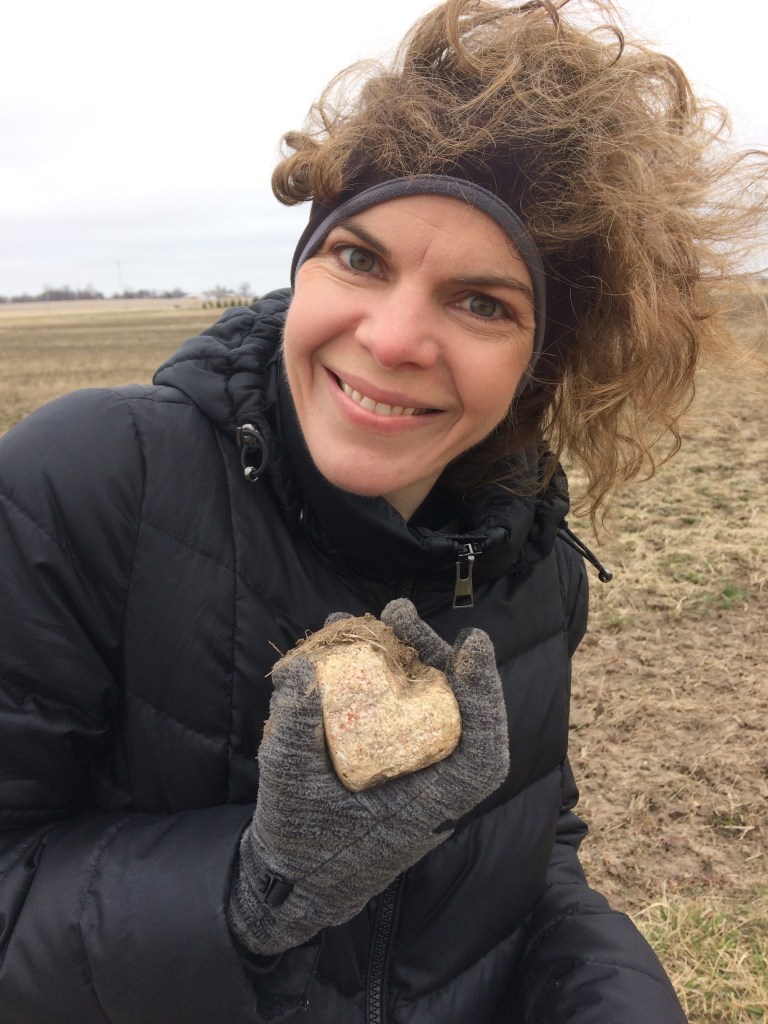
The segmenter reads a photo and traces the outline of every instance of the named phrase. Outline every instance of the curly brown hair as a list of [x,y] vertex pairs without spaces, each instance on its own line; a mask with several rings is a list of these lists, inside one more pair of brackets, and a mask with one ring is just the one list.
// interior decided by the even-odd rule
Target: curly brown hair
[[651,472],[680,446],[680,421],[693,396],[696,367],[702,358],[728,349],[724,307],[712,283],[740,280],[745,244],[757,237],[767,210],[768,153],[730,151],[728,117],[719,106],[697,98],[678,63],[639,41],[627,41],[616,8],[607,0],[533,0],[516,6],[500,0],[448,0],[414,24],[388,65],[363,61],[339,73],[312,108],[304,129],[284,135],[284,156],[273,174],[273,189],[280,202],[332,201],[340,194],[360,153],[382,173],[391,177],[450,171],[457,161],[512,146],[526,185],[519,206],[551,276],[579,266],[574,329],[551,333],[533,378],[492,436],[449,468],[451,485],[465,491],[492,481],[512,485],[500,468],[515,452],[545,440],[557,460],[564,456],[582,468],[586,484],[578,507],[595,518],[624,481]]

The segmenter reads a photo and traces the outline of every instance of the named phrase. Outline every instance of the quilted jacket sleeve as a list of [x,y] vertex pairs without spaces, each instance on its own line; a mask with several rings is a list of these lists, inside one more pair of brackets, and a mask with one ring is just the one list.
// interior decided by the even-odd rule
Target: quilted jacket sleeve
[[[578,858],[578,848],[588,829],[574,811],[579,795],[569,764],[565,763],[562,802],[557,828],[555,845],[547,876],[546,889],[529,922],[527,945],[521,966],[519,991],[522,1001],[518,1018],[528,1024],[605,1024],[610,1021],[625,1024],[685,1024],[686,1018],[663,967],[629,917],[611,909],[605,897],[590,888]],[[587,586],[583,565],[571,584],[572,593],[564,595],[570,612],[568,623],[569,646],[573,654],[586,628]]]
[[224,914],[233,859],[252,807],[220,806],[169,815],[129,812],[95,813],[94,777],[112,753],[109,726],[119,707],[118,678],[122,616],[142,498],[142,459],[129,402],[106,391],[85,392],[50,404],[0,440],[0,938],[0,1014],[3,1024],[156,1024],[260,1021],[254,985],[229,935]]

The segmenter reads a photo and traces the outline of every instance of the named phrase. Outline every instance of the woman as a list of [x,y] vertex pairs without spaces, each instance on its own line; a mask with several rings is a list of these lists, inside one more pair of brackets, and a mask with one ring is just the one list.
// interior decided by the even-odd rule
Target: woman
[[[662,968],[631,922],[588,887],[576,853],[585,831],[567,758],[569,661],[586,625],[586,573],[564,524],[569,501],[557,457],[566,450],[584,466],[587,506],[596,516],[619,483],[653,464],[649,439],[676,432],[699,354],[717,349],[718,327],[704,278],[732,269],[722,239],[757,221],[758,202],[708,203],[725,181],[738,193],[752,164],[707,160],[713,131],[676,64],[641,47],[623,48],[618,29],[582,30],[550,4],[449,1],[416,24],[391,67],[372,71],[344,107],[326,92],[305,132],[291,134],[273,182],[279,199],[314,203],[292,267],[293,287],[226,316],[161,367],[153,385],[84,392],[54,402],[11,431],[0,443],[2,541],[0,758],[2,765],[2,1024],[308,1021],[361,1022],[675,1022],[685,1018]],[[300,657],[272,670],[277,655],[333,615],[379,615],[428,662],[446,670],[462,710],[462,741],[448,760],[358,795],[342,788],[326,756],[311,667]]]

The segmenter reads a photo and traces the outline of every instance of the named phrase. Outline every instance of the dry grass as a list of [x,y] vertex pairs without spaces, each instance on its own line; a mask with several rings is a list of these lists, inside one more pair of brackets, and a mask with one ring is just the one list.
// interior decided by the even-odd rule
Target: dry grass
[[678,897],[674,900],[662,899],[635,915],[635,919],[664,962],[674,965],[674,979],[678,993],[691,1022],[706,1022],[710,1024],[733,1024],[737,1022],[766,1022],[766,989],[768,985],[768,902],[764,892],[756,896],[755,904],[732,904],[724,899]]
[[3,369],[0,397],[0,433],[31,411],[50,399],[78,388],[149,381],[155,368],[178,347],[180,339],[196,334],[216,318],[216,312],[194,308],[178,308],[171,302],[146,305],[138,301],[133,308],[125,308],[127,304],[104,301],[81,305],[77,303],[50,303],[54,310],[16,306],[0,306],[0,353]]
[[[703,374],[693,418],[681,453],[652,480],[628,491],[617,515],[615,534],[595,546],[616,577],[604,587],[594,578],[591,629],[575,661],[571,754],[582,789],[581,811],[593,827],[583,857],[593,884],[634,916],[664,961],[694,1024],[751,1024],[768,1019],[768,706],[768,514],[768,388],[752,374],[729,382],[714,374]],[[79,387],[150,379],[153,369],[176,349],[181,338],[196,333],[216,315],[205,310],[162,308],[126,311],[104,304],[94,309],[46,313],[0,309],[0,357],[4,369],[0,397],[0,431],[54,395]],[[765,306],[761,299],[744,308],[742,329],[767,350]],[[571,523],[588,540],[586,523]]]
[[[616,574],[610,586],[593,582],[591,629],[575,661],[571,749],[582,792],[581,811],[593,827],[584,849],[584,863],[594,884],[635,917],[664,961],[694,1024],[744,1024],[768,1019],[768,681],[768,508],[768,380],[753,373],[727,380],[720,374],[704,371],[682,451],[650,481],[628,490],[618,511],[613,534],[598,543],[600,557]],[[761,296],[745,313],[741,327],[758,350],[768,351],[768,316]]]

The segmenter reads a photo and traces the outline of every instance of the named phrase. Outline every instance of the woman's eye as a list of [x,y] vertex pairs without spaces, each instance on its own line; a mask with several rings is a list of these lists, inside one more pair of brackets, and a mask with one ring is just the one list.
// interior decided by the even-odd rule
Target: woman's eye
[[341,259],[353,270],[360,273],[369,273],[375,269],[377,265],[377,258],[369,251],[360,247],[347,245],[342,247],[338,251]]
[[489,296],[481,294],[474,294],[467,297],[465,301],[465,308],[473,315],[479,318],[486,319],[495,319],[506,316],[506,312],[503,305],[495,299]]

